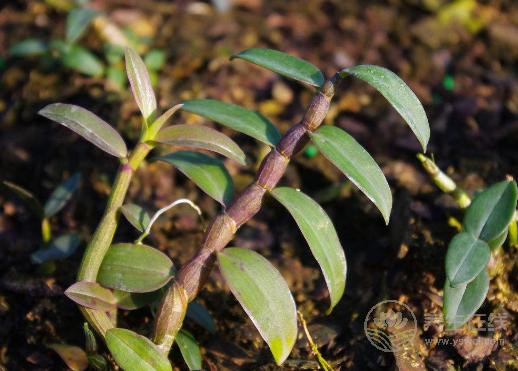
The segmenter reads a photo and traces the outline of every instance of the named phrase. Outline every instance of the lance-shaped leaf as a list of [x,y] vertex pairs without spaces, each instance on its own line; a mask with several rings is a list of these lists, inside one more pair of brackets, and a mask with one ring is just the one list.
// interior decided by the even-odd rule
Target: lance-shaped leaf
[[56,352],[67,366],[73,371],[82,371],[87,369],[89,364],[87,356],[85,352],[79,347],[65,344],[49,344],[48,347]]
[[66,30],[66,39],[67,43],[71,44],[77,41],[84,33],[91,22],[98,14],[95,10],[86,8],[80,8],[71,10],[67,17]]
[[231,59],[238,58],[242,59],[275,72],[281,75],[309,85],[319,87],[323,85],[324,81],[324,77],[321,71],[314,65],[304,60],[279,51],[265,48],[249,48],[231,57]]
[[112,328],[106,332],[106,343],[111,353],[120,367],[126,371],[172,371],[171,365],[167,357],[147,338],[127,329],[117,328]]
[[350,135],[346,132],[336,127],[330,126],[323,126],[315,132],[310,134],[312,140],[325,157],[337,167],[373,202],[380,211],[387,224],[389,220],[392,206],[392,195],[386,179],[383,173],[375,161],[365,149]]
[[297,321],[295,304],[286,282],[276,268],[263,257],[252,250],[234,247],[225,249],[217,255],[221,272],[235,297],[240,303],[264,339],[268,344],[277,364],[282,364],[289,354],[295,342],[297,334]]
[[189,303],[187,310],[186,316],[203,327],[207,330],[212,333],[216,333],[216,326],[213,319],[211,315],[205,307],[196,301],[193,301]]
[[404,81],[391,71],[385,68],[373,65],[359,65],[354,67],[346,68],[339,72],[341,76],[349,74],[366,82],[379,91],[397,111],[411,128],[419,141],[425,153],[430,134],[430,130],[426,114],[422,105],[412,90],[406,85]]
[[73,233],[60,236],[54,239],[46,246],[42,247],[33,253],[31,255],[31,261],[36,264],[41,264],[47,261],[60,260],[65,259],[73,254],[77,249],[80,243],[80,238],[78,234]]
[[30,38],[21,41],[17,43],[10,47],[8,52],[10,56],[17,57],[38,56],[43,54],[47,52],[48,48],[46,44],[42,41],[37,39]]
[[51,104],[39,111],[40,114],[47,118],[62,124],[83,137],[101,149],[114,156],[121,158],[126,157],[127,153],[127,149],[123,140],[116,130],[103,120],[91,112],[79,106],[68,104],[57,103]]
[[517,202],[517,186],[515,181],[502,181],[488,188],[476,196],[468,209],[467,209],[463,223],[466,231],[485,241],[490,241],[501,235],[506,229],[513,218]]
[[177,334],[175,341],[179,348],[183,358],[189,369],[190,370],[202,370],[202,361],[200,349],[197,342],[192,335],[188,331],[184,330],[180,330]]
[[447,327],[451,329],[458,328],[469,320],[481,306],[485,299],[489,288],[489,276],[484,269],[474,280],[467,284],[452,287],[448,279],[446,279],[444,290],[444,301],[443,308],[444,316]]
[[141,207],[135,204],[129,203],[121,207],[121,212],[131,225],[141,232],[143,232],[148,226],[150,222],[150,217],[148,213]]
[[184,102],[182,109],[214,121],[220,124],[231,128],[239,132],[243,133],[271,146],[275,146],[281,138],[280,134],[276,127],[267,119],[259,113],[246,109],[237,105],[216,100],[208,99],[198,99]]
[[141,308],[145,306],[150,305],[158,301],[162,296],[164,287],[160,289],[155,291],[144,293],[135,293],[118,290],[114,290],[113,294],[116,299],[116,304],[118,308],[126,310],[133,310]]
[[294,189],[285,187],[281,187],[275,189],[271,192],[272,196],[285,206],[293,217],[304,236],[314,256],[321,268],[323,273],[330,293],[331,303],[329,313],[342,297],[345,287],[347,266],[344,251],[341,245],[334,227],[331,221],[323,209],[313,200],[303,193]]
[[243,165],[246,165],[246,157],[244,153],[241,149],[232,139],[216,130],[205,126],[191,125],[175,125],[162,129],[157,135],[154,141],[163,144],[196,148],[216,152]]
[[486,266],[490,257],[490,249],[487,243],[474,237],[469,233],[464,232],[456,235],[451,241],[449,245],[446,257],[446,273],[451,286],[456,287],[461,284],[465,284],[473,280]]
[[88,308],[105,311],[109,311],[115,309],[116,299],[112,292],[95,282],[80,281],[73,284],[64,292],[66,296],[78,304]]
[[54,190],[45,204],[44,208],[45,215],[48,219],[54,215],[62,209],[70,199],[79,186],[81,181],[81,173],[75,173],[70,177],[63,182]]
[[508,235],[509,231],[509,227],[507,228],[506,228],[504,232],[503,232],[498,236],[492,240],[487,242],[489,246],[492,251],[502,246],[506,239]]
[[147,121],[157,108],[156,98],[152,87],[148,72],[145,64],[137,52],[130,48],[126,48],[125,52],[126,68],[132,91],[137,104],[145,120]]
[[40,218],[44,218],[44,209],[40,202],[35,196],[35,195],[26,189],[14,183],[7,181],[1,181],[0,183],[1,189],[5,189],[15,195],[21,200],[26,203],[35,214]]
[[[98,77],[102,76],[104,72],[104,66],[97,56],[88,50],[76,44],[64,49],[64,54],[62,60],[64,65],[67,67],[89,76]],[[55,42],[53,46],[56,46]]]
[[213,157],[200,153],[185,151],[178,151],[158,158],[158,159],[169,163],[175,166],[185,175],[206,193],[211,197],[223,205],[228,205],[232,199],[233,195],[233,183],[231,178],[222,161]]
[[144,245],[135,245],[127,243],[119,243],[111,246],[103,260],[97,278],[98,282],[105,287],[131,292],[143,293],[157,290],[166,284],[172,278],[173,270],[173,264],[167,255],[152,247]]

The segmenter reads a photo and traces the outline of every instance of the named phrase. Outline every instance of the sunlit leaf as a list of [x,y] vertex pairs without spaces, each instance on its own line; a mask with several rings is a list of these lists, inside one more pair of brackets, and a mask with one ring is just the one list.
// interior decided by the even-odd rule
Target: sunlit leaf
[[24,188],[14,183],[7,181],[1,181],[0,184],[2,187],[2,189],[5,189],[15,195],[29,206],[32,211],[40,218],[44,218],[44,211],[43,207],[39,201],[31,192]]
[[88,359],[86,354],[80,347],[64,344],[49,344],[48,347],[56,352],[64,362],[68,368],[74,371],[82,371],[88,369]]
[[64,292],[66,296],[78,304],[88,308],[106,311],[111,310],[115,307],[116,299],[112,292],[95,282],[80,281],[73,284]]
[[343,76],[349,74],[366,82],[380,92],[398,112],[416,135],[425,153],[430,134],[430,130],[427,117],[423,107],[419,100],[411,89],[406,85],[404,81],[391,71],[383,67],[372,65],[360,65],[344,69],[339,73]]
[[182,109],[189,112],[194,113],[245,134],[271,146],[275,146],[281,137],[279,132],[275,126],[267,119],[257,112],[251,111],[237,105],[216,100],[206,99],[184,101]]
[[239,146],[230,138],[216,130],[205,126],[191,125],[175,125],[162,129],[156,136],[155,141],[162,144],[167,144],[177,146],[191,147],[215,152],[227,157],[243,165],[246,165],[246,156]]
[[26,39],[19,42],[15,44],[9,48],[9,55],[15,57],[38,56],[46,53],[48,49],[46,44],[42,40],[35,39],[29,38],[31,39]]
[[54,239],[46,246],[42,247],[33,253],[31,255],[31,261],[36,264],[41,264],[48,261],[58,260],[62,260],[67,258],[73,254],[77,249],[80,243],[80,238],[78,234],[73,233],[60,236]]
[[59,185],[52,193],[49,198],[46,202],[44,206],[44,212],[46,217],[49,218],[59,212],[66,204],[70,199],[79,186],[81,181],[81,173],[75,173]]
[[490,249],[487,243],[474,237],[469,233],[463,232],[455,236],[451,241],[449,245],[446,257],[446,273],[452,287],[470,282],[486,267],[490,257]]
[[115,359],[118,365],[126,371],[172,371],[171,364],[165,355],[158,350],[154,343],[145,337],[126,329],[118,328],[112,328],[106,332],[106,343],[111,353]]
[[95,10],[90,9],[86,8],[78,8],[70,11],[67,18],[66,29],[66,39],[67,43],[71,44],[77,41],[84,33],[92,21],[98,14]]
[[251,48],[243,51],[231,58],[239,58],[265,68],[284,76],[316,87],[322,86],[324,82],[324,77],[321,71],[314,65],[304,60],[276,50],[261,48]]
[[126,69],[128,77],[134,97],[141,112],[145,120],[148,120],[157,108],[156,98],[152,87],[146,66],[137,52],[132,49],[128,48],[125,51]]
[[167,255],[152,247],[144,245],[135,245],[127,243],[119,243],[111,246],[104,258],[97,277],[98,282],[103,286],[124,291],[141,293],[155,291],[165,285],[172,278],[173,270],[173,264]]
[[206,308],[202,305],[196,301],[193,301],[189,303],[187,310],[186,316],[203,327],[207,330],[212,333],[216,332],[216,326],[214,322],[213,318]]
[[331,303],[329,310],[330,312],[342,297],[345,287],[347,266],[344,251],[341,245],[334,227],[331,221],[323,209],[313,200],[303,193],[294,189],[286,187],[281,187],[275,189],[271,192],[272,196],[285,206],[293,217],[304,236],[314,256],[321,268],[323,273],[330,293]]
[[386,179],[383,173],[375,161],[365,149],[350,135],[346,132],[336,127],[326,125],[322,127],[315,132],[310,134],[312,140],[325,157],[337,167],[373,202],[380,211],[388,225],[392,204],[392,195]]
[[190,370],[202,370],[202,361],[200,349],[196,341],[192,335],[188,331],[184,330],[180,330],[177,334],[175,341],[179,348],[183,358],[189,369]]
[[233,184],[232,179],[228,173],[222,161],[213,157],[200,153],[185,151],[179,151],[157,158],[160,160],[170,163],[176,167],[192,181],[212,198],[224,205],[228,205],[232,199],[233,195]]
[[447,327],[450,329],[458,328],[468,321],[476,312],[485,300],[489,287],[489,276],[484,269],[474,280],[467,284],[452,287],[447,278],[444,289],[444,298],[443,311]]
[[94,77],[99,77],[103,75],[104,71],[104,66],[97,56],[88,50],[78,45],[73,45],[67,49],[64,55],[62,60],[64,65],[69,68],[73,69],[81,73]]
[[113,293],[116,299],[116,303],[118,308],[126,310],[133,310],[141,308],[145,306],[150,305],[158,301],[161,297],[163,288],[162,289],[150,292],[144,293],[135,293],[127,292],[115,289]]
[[263,257],[251,250],[233,247],[225,249],[218,254],[218,259],[221,272],[232,292],[259,331],[262,337],[268,344],[277,364],[282,364],[293,348],[297,335],[297,321],[295,304],[287,284],[279,272]]
[[467,210],[465,216],[463,223],[466,231],[485,241],[490,241],[496,238],[504,232],[513,218],[517,203],[517,187],[515,181],[503,181],[495,184],[477,195]]
[[148,226],[150,222],[150,217],[148,213],[141,207],[135,204],[129,203],[121,207],[121,212],[131,225],[141,232],[143,232]]
[[91,112],[79,106],[68,104],[56,103],[48,105],[39,111],[39,114],[49,119],[57,122],[65,126],[83,137],[104,151],[114,156],[121,158],[126,157],[127,153],[126,145],[121,137],[116,130],[103,120]]

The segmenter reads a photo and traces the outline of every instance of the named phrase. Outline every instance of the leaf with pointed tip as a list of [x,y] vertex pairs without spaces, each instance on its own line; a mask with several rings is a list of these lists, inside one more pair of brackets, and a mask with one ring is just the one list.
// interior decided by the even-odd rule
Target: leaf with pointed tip
[[252,137],[262,142],[271,146],[275,146],[281,138],[280,134],[276,127],[267,119],[259,113],[249,110],[237,105],[216,100],[208,99],[199,99],[195,100],[190,100],[183,103],[182,110],[199,115]]
[[168,359],[163,353],[159,351],[155,344],[147,338],[127,329],[117,328],[112,328],[106,332],[106,343],[111,353],[120,367],[127,371],[172,371],[172,367]]
[[105,311],[113,310],[116,303],[116,299],[112,292],[95,282],[80,281],[73,284],[65,291],[65,295],[70,299],[78,304],[88,308]]
[[405,83],[401,78],[391,71],[383,67],[372,65],[360,65],[344,69],[339,73],[342,76],[349,74],[366,82],[380,92],[398,112],[413,131],[425,153],[430,134],[430,130],[427,117],[423,107],[416,95]]
[[126,70],[133,94],[137,104],[146,122],[155,112],[157,108],[156,100],[147,69],[143,61],[136,51],[130,48],[126,48],[125,52]]
[[376,206],[380,211],[386,223],[388,224],[392,205],[392,195],[386,179],[383,173],[375,161],[370,155],[353,137],[343,130],[332,126],[323,126],[315,132],[310,134],[312,140],[325,157],[330,161],[348,177]]
[[42,41],[37,39],[30,38],[21,41],[11,46],[8,51],[9,55],[15,57],[39,56],[47,52],[48,48],[46,44]]
[[246,156],[239,146],[231,139],[225,135],[209,127],[194,125],[174,125],[163,129],[158,133],[154,140],[155,142],[177,146],[189,147],[216,152],[243,165],[246,165]]
[[212,333],[216,333],[216,326],[213,319],[211,315],[205,307],[196,301],[193,301],[189,303],[187,310],[186,316],[207,330]]
[[314,65],[304,60],[280,51],[264,48],[250,48],[232,56],[231,59],[237,58],[242,59],[257,65],[275,72],[281,75],[309,85],[319,87],[323,85],[324,81],[324,77],[321,71]]
[[507,237],[509,230],[509,228],[506,228],[504,232],[503,232],[498,236],[492,240],[487,242],[491,250],[492,251],[502,246],[504,243]]
[[515,181],[503,181],[493,185],[476,196],[466,212],[463,224],[466,231],[485,241],[490,241],[496,238],[504,232],[513,218],[517,203],[517,186]]
[[153,138],[167,122],[173,114],[183,107],[183,104],[179,104],[172,107],[165,112],[156,119],[152,125],[152,128],[153,132],[150,137]]
[[273,197],[286,207],[295,220],[299,228],[303,234],[308,244],[313,255],[322,269],[330,294],[331,301],[329,313],[342,297],[345,287],[347,266],[344,251],[341,245],[334,227],[331,221],[323,209],[313,200],[303,193],[294,189],[286,187],[274,188],[271,193]]
[[53,350],[57,353],[67,366],[67,367],[73,371],[82,371],[88,369],[88,359],[86,353],[82,349],[78,347],[65,344],[50,344],[46,346]]
[[75,44],[64,50],[64,54],[62,60],[63,64],[67,67],[75,70],[86,75],[94,77],[99,77],[103,75],[104,71],[104,65],[97,56],[87,49]]
[[101,265],[97,278],[98,282],[103,286],[114,289],[130,292],[143,293],[157,290],[167,284],[172,277],[173,272],[173,264],[167,255],[152,247],[145,245],[135,245],[128,243],[121,243],[112,245],[105,256]]
[[31,192],[24,188],[14,183],[7,181],[2,181],[0,184],[1,186],[10,192],[15,195],[29,206],[32,211],[40,218],[44,218],[44,208],[36,197]]
[[200,153],[185,151],[180,151],[156,158],[156,159],[167,162],[175,166],[185,175],[206,193],[211,197],[223,205],[228,205],[232,199],[233,195],[233,182],[222,161],[213,157]]
[[81,181],[81,173],[75,173],[59,185],[52,193],[49,198],[46,202],[44,206],[44,212],[46,217],[49,218],[59,212],[66,204],[70,199],[79,186]]
[[77,41],[84,33],[88,27],[91,22],[98,14],[95,10],[86,8],[78,8],[70,11],[67,17],[66,26],[66,36],[65,38],[67,43],[71,44]]
[[452,329],[460,327],[470,319],[480,307],[485,300],[489,287],[489,277],[486,271],[482,270],[474,280],[467,284],[452,287],[447,278],[444,289],[444,301],[443,308],[444,316],[447,328]]
[[141,207],[135,204],[129,203],[121,207],[121,212],[131,225],[141,232],[143,232],[148,226],[150,222],[150,217],[148,213]]
[[282,364],[293,348],[297,335],[297,317],[295,303],[286,282],[276,268],[263,257],[254,251],[241,248],[233,247],[222,250],[218,255],[218,259],[221,272],[232,292],[269,346],[275,360],[278,365]]
[[116,304],[118,308],[126,310],[133,310],[141,308],[145,306],[150,305],[157,302],[161,298],[163,291],[164,287],[158,290],[150,292],[142,293],[135,293],[118,290],[114,290],[113,293],[116,299]]
[[48,105],[39,111],[39,114],[47,118],[67,127],[109,154],[121,158],[126,157],[127,153],[126,145],[121,137],[116,130],[103,120],[91,112],[79,106],[68,104],[57,103]]
[[80,238],[78,234],[73,233],[71,234],[66,234],[58,237],[52,240],[48,245],[41,248],[31,254],[31,261],[36,264],[41,264],[48,261],[59,260],[65,259],[73,254],[77,249],[80,243]]
[[175,341],[179,348],[183,358],[189,369],[190,370],[202,370],[202,361],[200,349],[198,344],[192,335],[188,331],[184,330],[180,330],[177,334]]
[[456,287],[459,285],[465,284],[471,281],[486,267],[490,257],[490,249],[487,243],[474,237],[469,233],[464,232],[456,235],[450,242],[446,256],[446,273],[452,287]]

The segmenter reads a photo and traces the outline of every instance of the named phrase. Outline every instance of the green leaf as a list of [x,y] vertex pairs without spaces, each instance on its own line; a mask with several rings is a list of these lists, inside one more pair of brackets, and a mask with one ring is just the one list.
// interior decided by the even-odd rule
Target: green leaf
[[78,347],[65,344],[50,344],[46,346],[53,350],[57,353],[67,366],[67,367],[73,371],[82,371],[88,369],[88,359],[86,353],[82,349]]
[[167,357],[157,349],[157,347],[147,338],[129,330],[120,328],[112,328],[106,332],[106,341],[108,348],[115,359],[118,365],[126,371],[172,371],[171,365]]
[[503,181],[495,184],[477,195],[467,210],[465,216],[463,223],[466,231],[485,241],[490,241],[496,238],[503,233],[511,221],[515,212],[517,203],[517,187],[515,181]]
[[474,237],[469,233],[464,232],[456,235],[450,242],[446,256],[446,272],[448,279],[453,287],[470,282],[486,267],[490,257],[490,249],[487,243]]
[[31,254],[31,261],[36,264],[41,264],[48,261],[59,260],[65,259],[73,254],[77,249],[80,243],[80,238],[78,234],[73,233],[63,235],[56,238],[51,241],[48,246],[43,247]]
[[190,370],[202,370],[202,361],[200,349],[196,341],[192,335],[188,331],[184,330],[180,330],[177,334],[175,341],[179,348],[183,358],[189,369]]
[[157,49],[152,49],[146,54],[144,58],[144,62],[148,69],[150,70],[157,71],[163,67],[166,61],[166,54],[163,50]]
[[234,247],[225,249],[217,254],[221,272],[232,292],[259,331],[262,337],[268,344],[277,364],[282,364],[289,354],[295,342],[297,335],[297,321],[295,304],[287,284],[275,267],[259,254],[251,250]]
[[35,39],[29,38],[31,39],[26,39],[19,42],[15,44],[9,48],[9,55],[15,57],[38,56],[46,53],[48,49],[46,44],[42,40]]
[[100,60],[93,53],[86,49],[77,45],[72,45],[66,52],[63,57],[63,64],[67,67],[75,70],[86,75],[94,77],[99,77],[103,75],[104,71],[104,66]]
[[373,65],[360,65],[347,68],[339,72],[341,76],[349,74],[366,82],[379,91],[398,112],[410,127],[416,136],[425,152],[429,140],[430,130],[427,117],[423,107],[419,100],[411,89],[406,85],[404,81],[391,71],[385,68]]
[[211,197],[223,205],[228,205],[232,199],[233,195],[233,182],[224,165],[220,160],[201,153],[185,151],[178,151],[158,158],[158,159],[169,163],[175,166],[185,175],[206,193]]
[[314,65],[304,60],[276,50],[261,48],[251,48],[243,51],[238,54],[231,57],[231,59],[238,58],[242,59],[275,72],[281,75],[309,85],[319,87],[323,85],[324,81],[324,77],[321,71]]
[[182,109],[188,112],[194,113],[245,134],[271,146],[275,146],[282,137],[276,127],[266,118],[258,113],[244,108],[234,104],[226,103],[221,101],[208,99],[199,99],[197,100],[190,100],[183,103]]
[[504,243],[507,237],[509,230],[509,228],[506,228],[505,231],[494,239],[488,242],[487,242],[491,250],[492,251],[502,246]]
[[227,157],[243,165],[246,165],[246,156],[239,146],[231,139],[225,135],[209,127],[194,125],[174,125],[163,129],[158,133],[155,139],[157,143],[196,148],[215,152]]
[[147,69],[143,61],[136,51],[127,47],[125,51],[126,68],[128,77],[135,100],[143,116],[146,121],[156,112],[157,106],[155,95],[152,87]]
[[448,279],[446,279],[444,291],[444,303],[443,308],[444,316],[447,328],[452,329],[458,328],[468,321],[480,307],[485,300],[489,287],[489,276],[484,269],[474,280],[467,284],[452,287]]
[[155,291],[144,293],[134,293],[118,290],[115,289],[113,293],[116,299],[116,303],[118,308],[126,310],[133,310],[141,308],[145,306],[150,305],[158,301],[162,297],[163,288]]
[[81,173],[75,173],[59,185],[52,193],[49,198],[46,202],[44,206],[44,212],[46,217],[49,218],[59,212],[66,204],[70,199],[79,186],[81,181]]
[[388,224],[392,205],[392,195],[386,179],[383,173],[375,161],[365,149],[350,135],[346,132],[336,127],[330,126],[323,126],[315,132],[310,134],[311,138],[322,154],[347,176],[376,206],[380,211],[386,223]]
[[85,307],[105,311],[113,310],[115,307],[116,299],[112,292],[95,282],[80,281],[73,284],[65,291],[65,295],[74,302]]
[[345,287],[347,266],[344,251],[341,245],[334,227],[331,221],[323,209],[313,200],[303,193],[294,189],[285,187],[274,189],[271,193],[273,197],[286,207],[297,223],[307,242],[324,275],[330,294],[331,301],[329,313],[342,297]]
[[193,301],[189,303],[187,310],[186,316],[203,327],[211,333],[216,333],[216,326],[213,319],[211,315],[205,307],[196,301]]
[[103,260],[97,278],[98,282],[105,287],[131,292],[143,293],[157,290],[168,283],[172,277],[173,271],[173,264],[167,255],[152,247],[145,245],[135,245],[127,243],[119,243],[111,246]]
[[127,157],[127,149],[123,140],[116,130],[103,120],[91,112],[79,106],[68,104],[57,103],[48,105],[39,111],[38,113],[43,116],[67,127],[109,154],[121,158]]
[[150,222],[150,217],[148,213],[141,207],[135,204],[129,203],[121,207],[121,211],[124,216],[132,226],[136,228],[138,231],[143,232],[148,226]]
[[2,188],[7,190],[18,197],[20,199],[27,204],[30,208],[40,219],[44,217],[44,211],[43,207],[39,201],[31,192],[24,188],[14,183],[7,181],[1,181],[0,184]]
[[92,21],[98,14],[97,12],[91,9],[83,8],[78,8],[70,11],[67,18],[66,29],[66,42],[71,44],[77,41],[84,33]]

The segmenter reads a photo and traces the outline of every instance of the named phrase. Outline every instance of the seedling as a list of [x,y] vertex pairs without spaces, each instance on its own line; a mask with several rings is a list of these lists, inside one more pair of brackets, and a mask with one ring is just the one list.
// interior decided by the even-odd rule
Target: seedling
[[[143,116],[141,137],[135,148],[129,152],[122,137],[108,124],[90,111],[69,104],[52,104],[39,111],[42,115],[71,129],[109,154],[119,158],[121,163],[103,216],[87,247],[79,270],[78,281],[67,290],[67,295],[80,304],[80,309],[95,331],[104,338],[116,362],[125,370],[172,370],[167,356],[174,342],[178,344],[190,369],[199,369],[202,363],[195,340],[182,329],[184,317],[189,316],[188,303],[193,301],[204,284],[216,260],[226,282],[269,346],[277,365],[288,357],[297,337],[297,313],[294,300],[283,277],[271,263],[256,252],[238,247],[226,247],[240,227],[258,212],[267,193],[287,208],[297,223],[322,271],[330,293],[329,313],[340,300],[345,289],[346,273],[345,255],[331,220],[316,202],[299,190],[277,186],[291,158],[311,141],[321,153],[340,169],[376,206],[388,224],[392,203],[390,188],[381,170],[369,153],[347,132],[332,126],[321,126],[338,83],[348,76],[358,77],[381,92],[396,109],[414,132],[425,150],[429,137],[429,126],[424,110],[418,99],[399,77],[385,68],[368,65],[361,65],[345,69],[326,80],[320,70],[308,62],[281,52],[267,49],[249,49],[234,56],[318,89],[300,122],[282,136],[268,119],[257,113],[229,103],[207,99],[190,100],[173,107],[159,116],[156,101],[145,65],[136,52],[128,48],[125,54],[127,72],[133,94]],[[136,243],[112,243],[121,211],[141,231],[146,231],[147,218],[137,205],[124,205],[126,194],[134,172],[158,143],[192,149],[178,151],[155,158],[174,166],[222,206],[222,212],[209,223],[201,248],[189,262],[177,270],[167,256],[153,247]],[[194,125],[166,126],[167,121],[178,109],[199,115],[252,137],[273,148],[262,162],[254,182],[234,198],[232,180],[220,159],[195,150],[211,151],[245,165],[245,154],[233,140],[214,130]],[[116,309],[121,303],[121,297],[130,298],[125,304],[149,302],[145,295],[161,297],[151,340],[128,329],[117,328]]]
[[504,243],[508,235],[509,230],[516,227],[517,186],[515,180],[508,180],[497,183],[476,195],[473,201],[448,177],[429,159],[423,155],[418,155],[424,167],[440,189],[447,193],[451,193],[461,207],[467,207],[462,225],[462,229],[450,242],[446,256],[445,263],[446,276],[443,299],[443,310],[446,326],[451,329],[457,328],[468,322],[484,302],[489,288],[489,277],[486,268],[490,260],[491,253],[500,248]]

